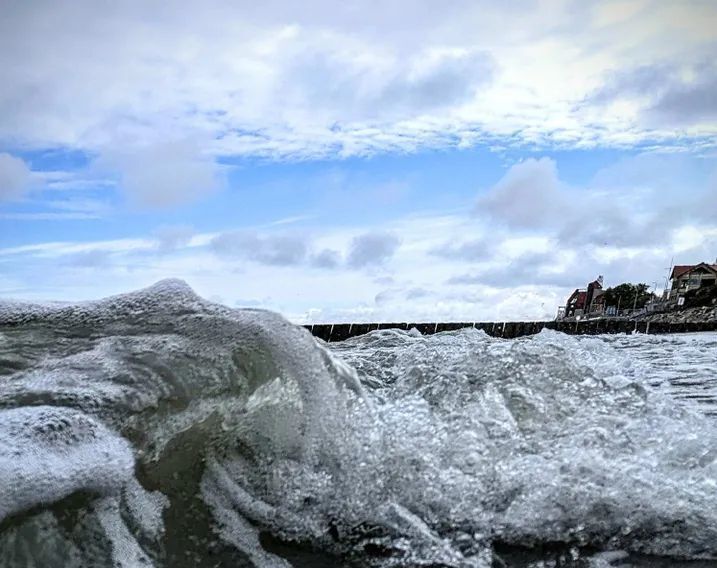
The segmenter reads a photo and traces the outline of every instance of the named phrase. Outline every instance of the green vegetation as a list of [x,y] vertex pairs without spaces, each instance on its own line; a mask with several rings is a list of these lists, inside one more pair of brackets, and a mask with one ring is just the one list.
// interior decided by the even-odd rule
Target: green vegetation
[[643,283],[637,284],[624,283],[607,289],[604,294],[606,306],[619,306],[621,310],[624,309],[641,308],[653,297],[652,293],[648,292],[649,286]]

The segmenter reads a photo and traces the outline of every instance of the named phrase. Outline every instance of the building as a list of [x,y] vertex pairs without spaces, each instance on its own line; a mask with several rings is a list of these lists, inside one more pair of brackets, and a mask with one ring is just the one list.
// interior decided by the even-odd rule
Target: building
[[599,276],[596,280],[588,284],[587,289],[576,289],[567,300],[564,310],[560,310],[559,317],[573,317],[591,314],[602,314],[604,310],[603,285],[603,277]]
[[564,309],[559,310],[558,317],[572,317],[577,315],[581,315],[584,313],[585,301],[587,294],[587,290],[576,289],[571,295],[566,302]]
[[669,293],[669,300],[680,302],[680,298],[683,298],[685,293],[689,291],[704,287],[712,286],[717,283],[717,264],[708,264],[703,262],[695,265],[678,265],[674,266],[670,275],[671,285]]

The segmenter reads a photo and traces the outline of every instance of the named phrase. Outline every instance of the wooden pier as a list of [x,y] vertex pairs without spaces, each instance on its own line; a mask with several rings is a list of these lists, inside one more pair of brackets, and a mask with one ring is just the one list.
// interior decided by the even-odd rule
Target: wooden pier
[[545,328],[573,335],[620,334],[640,333],[647,334],[658,334],[717,331],[717,321],[673,323],[659,322],[631,321],[605,318],[580,321],[484,322],[418,323],[355,323],[311,324],[303,326],[315,336],[329,342],[338,342],[376,330],[390,329],[407,330],[414,328],[425,335],[467,328],[481,329],[490,336],[508,339],[536,334]]

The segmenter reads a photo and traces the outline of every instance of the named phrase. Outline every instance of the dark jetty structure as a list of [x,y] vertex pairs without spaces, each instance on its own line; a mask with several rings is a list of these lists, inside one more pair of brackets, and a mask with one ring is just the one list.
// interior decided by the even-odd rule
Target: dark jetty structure
[[408,330],[414,328],[425,335],[473,327],[482,330],[490,336],[509,339],[538,333],[545,328],[573,335],[592,335],[610,333],[632,333],[655,334],[717,331],[717,321],[689,322],[675,322],[635,321],[617,319],[601,318],[579,321],[492,322],[413,323],[354,323],[332,324],[311,324],[303,326],[315,336],[327,342],[337,342],[368,333],[375,330],[391,329]]

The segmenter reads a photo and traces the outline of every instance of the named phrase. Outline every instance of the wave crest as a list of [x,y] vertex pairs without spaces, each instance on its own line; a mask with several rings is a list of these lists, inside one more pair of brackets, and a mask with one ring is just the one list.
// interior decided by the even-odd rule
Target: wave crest
[[83,566],[112,561],[179,566],[216,562],[282,566],[309,553],[316,563],[322,554],[373,566],[487,566],[496,561],[496,547],[543,547],[547,542],[576,550],[613,549],[689,559],[717,557],[716,435],[713,421],[650,385],[644,366],[602,338],[572,338],[551,332],[513,341],[495,340],[474,329],[429,336],[386,330],[327,347],[275,314],[258,310],[234,310],[207,302],[178,281],[165,281],[143,291],[77,305],[0,303],[0,488],[0,546],[12,559],[39,566],[52,558]]

